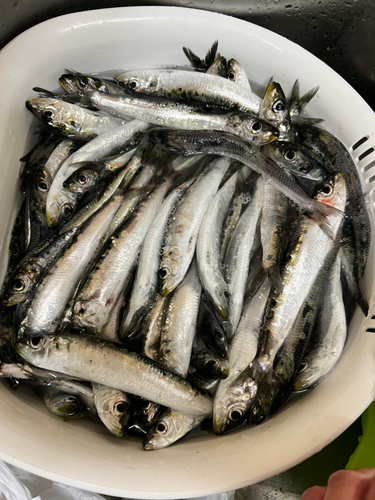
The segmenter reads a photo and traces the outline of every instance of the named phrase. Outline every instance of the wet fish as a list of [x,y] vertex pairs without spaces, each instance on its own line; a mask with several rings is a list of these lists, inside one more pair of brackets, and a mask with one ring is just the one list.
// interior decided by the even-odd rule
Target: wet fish
[[51,336],[37,337],[16,345],[18,354],[35,366],[46,369],[54,369],[77,378],[113,387],[132,394],[138,395],[147,399],[182,412],[188,412],[192,415],[210,414],[212,407],[211,398],[195,389],[185,380],[162,367],[149,359],[130,351],[118,344],[114,344],[85,335],[69,335],[57,336]]
[[26,107],[47,125],[57,130],[65,136],[85,141],[91,140],[97,136],[124,125],[125,121],[121,119],[95,111],[92,111],[56,98],[44,97],[39,98],[26,101]]
[[197,248],[196,248],[198,272],[204,289],[217,309],[221,317],[225,320],[228,316],[229,310],[227,285],[224,279],[221,259],[220,254],[221,233],[224,219],[235,191],[237,180],[237,174],[236,172],[216,194],[208,208],[202,222],[197,239]]
[[330,372],[337,362],[341,355],[345,344],[347,332],[347,327],[342,294],[342,289],[340,277],[341,273],[341,258],[337,257],[328,280],[327,279],[318,319],[317,330],[313,340],[312,347],[303,359],[299,370],[293,384],[294,390],[299,391],[304,390],[317,384]]
[[169,302],[161,332],[159,354],[159,360],[165,366],[182,377],[186,377],[188,371],[195,332],[201,294],[201,286],[197,270],[195,261],[193,261],[186,275],[174,292]]
[[131,398],[125,393],[117,389],[96,383],[92,383],[95,405],[100,419],[111,433],[117,437],[123,437],[126,433],[127,427],[129,422],[131,407]]
[[160,266],[159,276],[163,282],[161,294],[164,295],[171,293],[182,280],[186,273],[194,256],[196,243],[200,227],[205,213],[217,190],[222,178],[230,164],[229,160],[224,158],[213,161],[209,166],[190,187],[179,205],[178,205],[165,240],[164,249],[162,259]]

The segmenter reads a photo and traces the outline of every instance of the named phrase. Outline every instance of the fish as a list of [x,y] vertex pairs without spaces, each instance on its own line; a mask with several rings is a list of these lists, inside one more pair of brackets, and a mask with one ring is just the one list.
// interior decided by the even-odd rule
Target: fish
[[140,207],[135,215],[112,240],[112,244],[103,257],[96,265],[93,271],[77,297],[74,307],[72,320],[75,327],[81,330],[88,331],[92,334],[98,334],[108,321],[113,310],[120,296],[126,287],[132,271],[136,264],[141,245],[150,226],[156,214],[159,210],[169,185],[169,181],[164,181],[154,190]]
[[282,288],[278,293],[275,289],[273,296],[274,305],[268,315],[264,328],[263,339],[252,367],[253,379],[257,381],[259,390],[261,389],[268,397],[272,375],[272,369],[274,361],[280,349],[293,330],[293,326],[299,313],[311,290],[322,268],[332,252],[337,252],[337,241],[341,236],[341,231],[346,200],[346,190],[344,176],[340,173],[333,176],[328,183],[318,190],[316,198],[338,208],[342,215],[333,215],[332,227],[335,232],[335,240],[331,239],[319,226],[316,221],[305,216],[300,221],[295,233],[294,241],[290,245],[289,254],[281,271]]
[[89,110],[53,97],[41,97],[26,101],[26,108],[30,111],[47,125],[57,130],[62,134],[70,138],[74,138],[84,141],[88,141],[104,133],[124,125],[125,121],[121,119],[98,112]]
[[169,229],[166,234],[162,257],[160,265],[159,276],[163,282],[161,292],[162,295],[167,295],[172,292],[183,279],[192,261],[194,254],[199,231],[204,215],[218,188],[222,178],[230,164],[228,159],[223,158],[215,160],[208,166],[189,188],[182,200],[178,205]]
[[166,228],[170,222],[176,207],[183,197],[191,182],[187,182],[173,190],[164,201],[159,212],[152,223],[148,231],[142,246],[138,262],[137,270],[131,295],[129,300],[128,309],[121,326],[120,335],[124,338],[135,329],[142,318],[144,313],[149,308],[155,297],[158,289],[158,275],[160,256]]
[[190,383],[151,360],[131,351],[120,345],[97,339],[93,336],[66,334],[62,335],[49,335],[32,338],[23,342],[17,342],[16,350],[20,356],[33,365],[40,368],[56,370],[79,379],[106,385],[144,398],[182,412],[187,412],[192,415],[210,414],[212,410],[212,401],[210,397],[194,388]]
[[160,147],[187,155],[206,154],[215,154],[238,160],[257,172],[264,175],[267,180],[298,206],[303,213],[310,214],[316,218],[327,233],[332,234],[327,220],[328,216],[337,210],[308,196],[296,182],[270,159],[241,139],[225,132],[219,131],[208,131],[154,130],[148,133],[149,140]]
[[266,275],[257,292],[245,302],[243,313],[229,349],[229,375],[225,380],[221,380],[214,399],[213,418],[213,428],[215,433],[220,434],[226,433],[241,424],[245,419],[251,403],[257,392],[257,385],[250,377],[236,384],[237,379],[250,364],[257,353],[258,341],[263,324],[266,309],[271,288],[271,281]]
[[161,331],[159,353],[158,357],[160,362],[165,366],[185,379],[188,372],[195,333],[202,287],[199,278],[195,261],[193,261],[186,275],[177,287],[169,301]]
[[171,409],[167,409],[159,416],[153,426],[148,432],[143,441],[143,450],[154,450],[166,448],[184,436],[205,419],[209,415],[205,414],[197,416],[176,412]]
[[121,74],[115,77],[116,81],[120,82],[126,89],[129,92],[144,94],[177,101],[201,102],[215,106],[219,106],[231,110],[237,110],[253,114],[259,113],[260,98],[249,90],[246,90],[232,80],[228,79],[212,74],[179,70],[159,69],[154,70],[147,70],[129,71]]
[[95,405],[100,419],[111,433],[117,437],[122,438],[126,433],[130,417],[131,405],[131,399],[125,392],[97,383],[92,384]]
[[347,335],[347,325],[340,278],[341,272],[341,259],[338,255],[333,265],[329,278],[325,280],[326,284],[319,313],[316,332],[311,346],[308,352],[302,360],[301,365],[293,383],[293,389],[296,391],[301,391],[320,383],[332,369],[338,361],[342,353],[345,343]]
[[96,161],[118,153],[124,153],[137,147],[141,141],[134,140],[134,134],[138,132],[146,130],[149,126],[147,123],[139,121],[133,121],[97,137],[80,148],[65,161],[59,170],[52,183],[47,197],[46,206],[46,212],[47,222],[50,227],[54,227],[70,219],[74,213],[77,206],[77,200],[75,194],[63,187],[63,184],[68,177],[72,175],[75,170],[80,167],[79,163],[83,161]]
[[229,313],[228,294],[227,285],[224,279],[220,251],[221,235],[224,218],[234,194],[237,182],[237,171],[216,194],[208,208],[204,217],[198,234],[196,250],[198,271],[203,287],[222,318],[227,319]]

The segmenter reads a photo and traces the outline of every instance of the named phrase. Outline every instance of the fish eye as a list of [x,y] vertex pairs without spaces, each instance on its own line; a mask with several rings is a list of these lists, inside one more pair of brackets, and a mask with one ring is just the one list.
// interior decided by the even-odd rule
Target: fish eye
[[232,408],[229,413],[229,419],[233,422],[237,422],[242,418],[243,414],[242,410],[241,410],[237,408]]
[[114,408],[117,414],[122,414],[126,412],[128,408],[128,404],[124,401],[119,401],[121,402],[116,403]]
[[77,76],[77,82],[79,87],[83,89],[86,87],[87,82],[81,77]]
[[300,373],[304,371],[307,367],[307,364],[305,363],[301,363],[301,365],[299,367],[297,372]]
[[333,189],[331,185],[330,184],[326,184],[322,186],[322,188],[318,191],[322,194],[326,196],[330,196],[333,192]]
[[43,180],[41,181],[39,181],[38,185],[38,189],[41,191],[47,191],[48,189],[48,184]]
[[71,204],[65,204],[62,209],[63,213],[66,217],[70,217],[73,213],[73,208]]
[[262,128],[262,123],[259,121],[254,121],[251,126],[251,130],[256,133],[261,131],[263,127]]
[[141,403],[141,407],[143,411],[146,411],[150,409],[152,405],[152,403],[151,402],[146,400],[142,400]]
[[13,290],[18,292],[24,290],[25,286],[25,282],[21,279],[22,278],[16,277],[13,284]]
[[234,72],[230,72],[227,77],[229,80],[233,81],[235,80],[235,76]]
[[164,280],[170,273],[170,270],[168,268],[164,267],[159,270],[159,275],[160,279]]
[[274,103],[272,107],[273,111],[277,112],[281,112],[285,110],[285,107],[283,102],[279,100]]
[[53,121],[53,112],[49,110],[44,110],[42,113],[42,115],[46,122],[50,122]]
[[85,174],[81,174],[78,176],[78,180],[79,184],[84,185],[88,182],[88,178]]
[[31,348],[36,350],[40,348],[43,344],[44,342],[44,338],[40,336],[38,337],[34,337],[29,340],[29,344]]
[[128,87],[133,90],[135,90],[139,87],[139,83],[135,80],[130,80],[128,83]]
[[155,427],[155,431],[160,435],[162,435],[166,433],[168,429],[168,427],[165,422],[161,421],[160,421],[156,423]]
[[212,367],[218,364],[216,360],[212,359],[211,359],[207,361],[207,365],[208,367]]
[[296,158],[296,152],[292,150],[287,150],[284,154],[284,158],[289,161],[294,161]]

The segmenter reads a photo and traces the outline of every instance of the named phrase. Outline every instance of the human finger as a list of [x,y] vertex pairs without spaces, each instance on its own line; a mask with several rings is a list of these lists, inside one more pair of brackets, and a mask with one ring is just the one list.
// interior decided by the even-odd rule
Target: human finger
[[308,488],[302,495],[300,500],[324,500],[324,498],[326,491],[327,487],[319,486],[313,486],[315,487]]

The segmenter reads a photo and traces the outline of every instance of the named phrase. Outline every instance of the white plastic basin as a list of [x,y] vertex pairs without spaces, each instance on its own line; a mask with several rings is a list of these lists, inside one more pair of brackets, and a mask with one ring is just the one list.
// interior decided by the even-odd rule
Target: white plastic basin
[[[40,399],[25,391],[12,392],[5,384],[0,384],[0,458],[20,467],[48,478],[102,493],[135,498],[185,498],[225,491],[259,481],[287,469],[318,451],[345,430],[361,413],[375,397],[375,335],[365,330],[375,328],[375,304],[372,296],[368,320],[357,310],[350,327],[348,343],[340,362],[330,377],[312,392],[293,400],[268,422],[256,428],[242,428],[226,436],[216,436],[211,433],[194,434],[164,451],[143,452],[139,439],[131,438],[118,440],[97,424],[87,421],[64,422],[48,413]],[[275,34],[246,22],[222,15],[198,10],[165,7],[141,7],[90,11],[56,18],[34,27],[13,40],[0,54],[0,236],[2,241],[1,270],[3,274],[9,234],[20,198],[18,176],[21,166],[19,160],[28,150],[33,139],[32,116],[25,108],[24,101],[34,96],[33,85],[56,90],[58,78],[66,67],[86,73],[117,69],[153,66],[166,63],[187,64],[181,46],[187,46],[200,55],[204,55],[214,40],[219,39],[219,51],[228,58],[234,57],[244,66],[251,80],[264,85],[271,75],[289,92],[295,79],[299,77],[302,93],[319,84],[320,91],[308,107],[309,115],[326,119],[323,125],[350,149],[362,136],[369,139],[353,152],[366,191],[370,192],[375,184],[375,156],[372,152],[359,162],[358,157],[375,145],[375,120],[373,112],[357,93],[336,73],[302,48]],[[372,248],[366,274],[366,290],[371,294],[374,272],[374,257]],[[373,201],[368,196],[369,207],[373,212]]]

